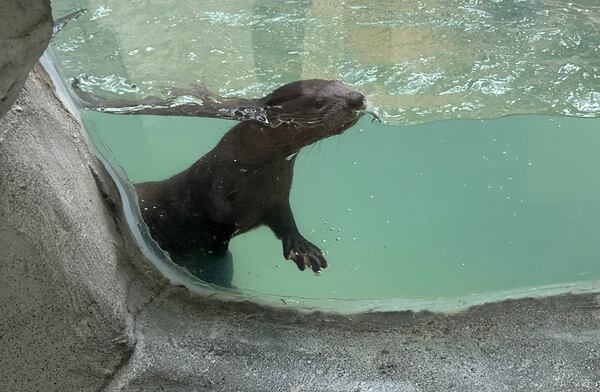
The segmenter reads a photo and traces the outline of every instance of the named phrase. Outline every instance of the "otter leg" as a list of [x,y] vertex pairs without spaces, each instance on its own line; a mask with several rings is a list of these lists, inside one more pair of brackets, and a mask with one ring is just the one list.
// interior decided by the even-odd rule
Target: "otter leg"
[[235,229],[234,225],[221,224],[217,224],[208,232],[203,234],[210,238],[204,250],[206,254],[212,255],[218,257],[223,257],[227,254],[229,243],[233,235]]
[[233,275],[233,257],[231,253],[227,251],[221,256],[206,254],[203,252],[187,255],[184,259],[180,260],[178,264],[184,267],[192,274],[205,282],[215,284],[222,287],[232,288],[235,287],[231,284]]
[[194,275],[206,282],[215,284],[224,287],[232,287],[231,282],[233,274],[233,261],[231,253],[228,250],[228,245],[233,233],[234,225],[216,224],[207,224],[206,229],[198,233],[199,239],[192,251],[178,257],[171,255],[171,258],[179,265],[185,268]]
[[289,203],[286,204],[270,211],[265,220],[265,224],[273,231],[277,238],[282,241],[284,258],[294,261],[300,270],[304,270],[306,267],[310,267],[314,272],[318,272],[327,267],[327,262],[323,255],[323,252],[316,246],[304,238],[298,231]]

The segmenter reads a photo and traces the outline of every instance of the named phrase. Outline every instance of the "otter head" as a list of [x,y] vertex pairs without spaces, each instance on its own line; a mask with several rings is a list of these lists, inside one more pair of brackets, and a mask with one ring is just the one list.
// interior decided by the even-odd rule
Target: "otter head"
[[302,147],[327,137],[341,133],[356,123],[366,108],[364,95],[359,92],[350,90],[338,81],[333,81],[314,79],[292,82],[279,88],[260,100],[267,114],[270,125],[278,130],[281,137],[285,137],[284,133],[292,137],[298,148]]

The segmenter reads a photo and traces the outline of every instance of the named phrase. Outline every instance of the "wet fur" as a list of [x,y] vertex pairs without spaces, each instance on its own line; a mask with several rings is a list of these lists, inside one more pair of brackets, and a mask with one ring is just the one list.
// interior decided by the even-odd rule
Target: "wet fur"
[[347,104],[351,93],[340,82],[313,80],[287,84],[259,101],[267,110],[270,119],[281,122],[277,127],[270,127],[255,121],[242,122],[233,127],[212,150],[186,170],[164,181],[150,182],[137,185],[142,214],[154,239],[176,260],[199,252],[216,255],[225,255],[231,238],[261,225],[267,225],[282,242],[284,258],[294,260],[301,270],[308,266],[317,272],[328,265],[320,249],[308,241],[299,233],[289,203],[295,157],[301,148],[322,139],[342,132],[358,120],[357,109],[363,108],[362,98],[359,107]]
[[136,185],[142,214],[152,236],[165,251],[178,263],[197,254],[225,256],[231,238],[261,225],[267,225],[282,242],[284,258],[294,261],[302,271],[307,267],[317,272],[328,265],[320,249],[299,234],[289,202],[295,158],[300,149],[320,140],[343,132],[357,121],[364,106],[364,97],[359,93],[351,91],[338,81],[306,80],[284,85],[267,96],[251,103],[268,114],[269,122],[242,121],[229,130],[215,147],[187,169],[163,181],[149,182]]

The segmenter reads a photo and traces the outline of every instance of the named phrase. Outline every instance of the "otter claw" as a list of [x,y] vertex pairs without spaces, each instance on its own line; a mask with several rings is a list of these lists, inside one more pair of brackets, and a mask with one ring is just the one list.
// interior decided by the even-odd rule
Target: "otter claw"
[[327,267],[327,262],[323,256],[323,254],[320,249],[299,235],[298,237],[287,238],[283,241],[284,251],[284,257],[289,260],[293,261],[302,272],[308,267],[317,274]]

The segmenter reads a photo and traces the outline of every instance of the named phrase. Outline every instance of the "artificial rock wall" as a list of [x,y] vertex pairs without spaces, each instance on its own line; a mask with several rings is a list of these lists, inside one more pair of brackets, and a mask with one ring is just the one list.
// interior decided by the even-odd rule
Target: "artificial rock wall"
[[5,114],[17,97],[26,80],[27,75],[39,58],[47,46],[51,36],[53,25],[50,6],[50,0],[1,0],[0,5],[0,117]]
[[100,389],[130,353],[134,344],[132,318],[125,301],[128,279],[122,270],[120,256],[124,244],[115,220],[96,182],[104,176],[102,168],[90,154],[79,122],[68,113],[55,95],[50,80],[40,65],[30,72],[49,43],[53,26],[49,0],[1,0],[0,8],[0,391],[79,391]]

